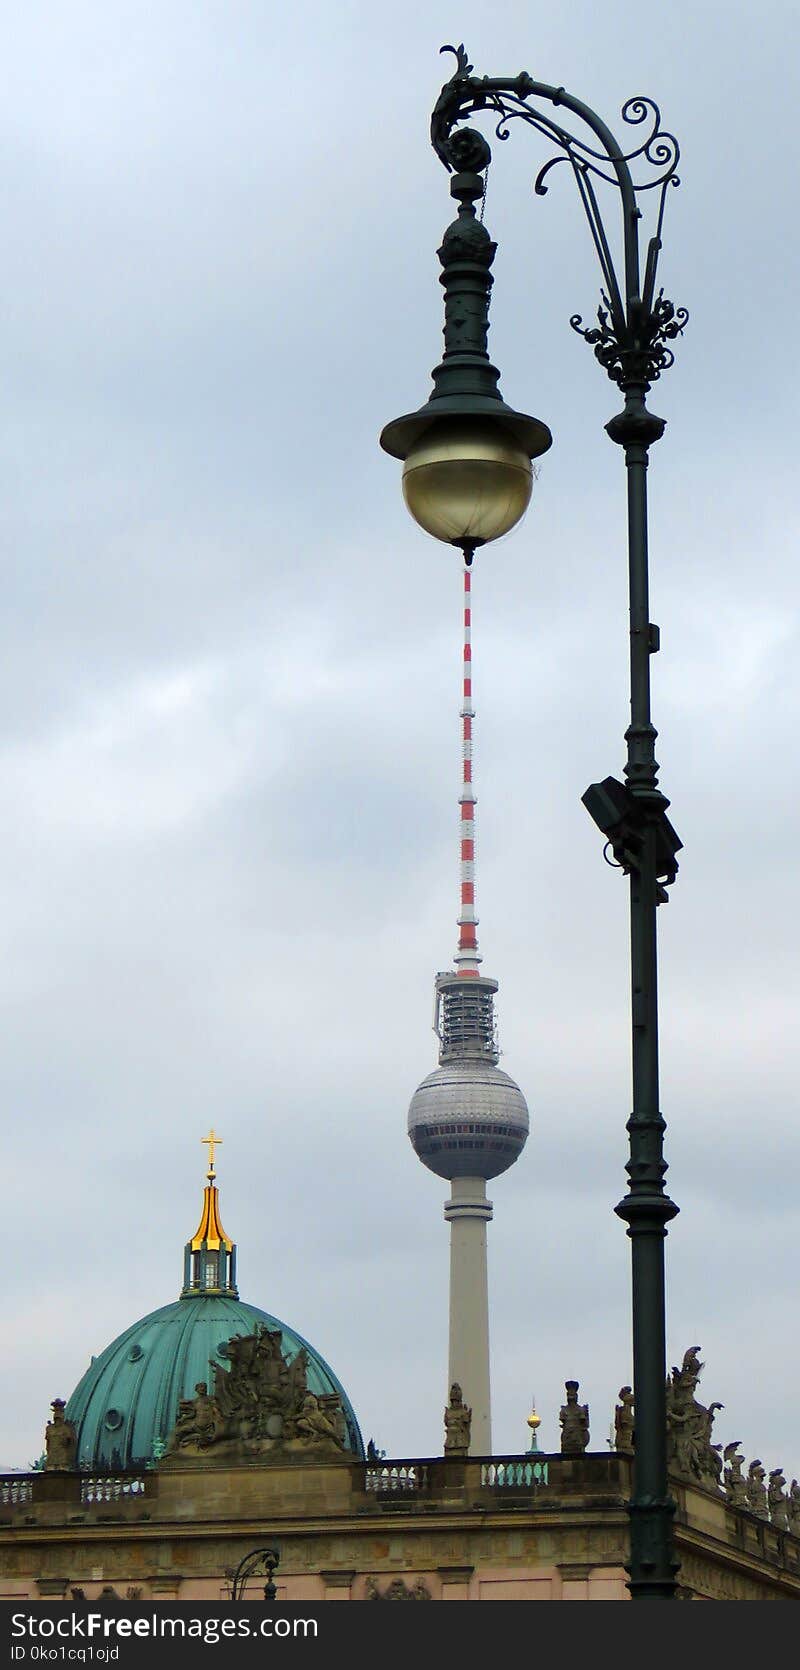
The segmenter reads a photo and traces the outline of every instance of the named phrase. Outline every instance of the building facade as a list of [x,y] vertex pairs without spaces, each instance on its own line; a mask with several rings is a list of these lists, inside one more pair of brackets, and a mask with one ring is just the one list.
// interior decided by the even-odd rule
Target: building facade
[[[0,1483],[0,1598],[95,1602],[112,1593],[123,1601],[230,1602],[235,1574],[248,1556],[268,1546],[278,1552],[277,1603],[381,1599],[480,1600],[625,1600],[631,1458],[610,1453],[367,1462],[350,1456],[297,1464],[167,1459],[151,1470],[116,1473],[47,1472],[10,1476]],[[800,1538],[713,1492],[674,1478],[679,1594],[683,1599],[800,1599]],[[264,1577],[252,1576],[243,1598],[260,1601]]]

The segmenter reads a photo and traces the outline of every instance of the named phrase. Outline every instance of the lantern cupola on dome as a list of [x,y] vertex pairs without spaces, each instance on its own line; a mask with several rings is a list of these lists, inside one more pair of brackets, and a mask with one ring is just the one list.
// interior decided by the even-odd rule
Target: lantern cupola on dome
[[181,1297],[187,1299],[202,1293],[225,1293],[238,1298],[236,1283],[236,1248],[223,1229],[219,1212],[219,1198],[215,1172],[214,1149],[223,1142],[215,1133],[212,1125],[210,1133],[201,1140],[209,1146],[209,1165],[200,1222],[194,1236],[186,1244],[184,1254],[184,1282]]

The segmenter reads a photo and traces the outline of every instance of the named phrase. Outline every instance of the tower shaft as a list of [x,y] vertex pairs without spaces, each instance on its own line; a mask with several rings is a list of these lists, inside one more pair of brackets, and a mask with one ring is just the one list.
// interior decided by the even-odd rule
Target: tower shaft
[[408,1132],[418,1157],[430,1170],[451,1183],[451,1195],[443,1210],[450,1229],[450,1265],[448,1387],[459,1384],[464,1402],[472,1411],[469,1454],[487,1456],[492,1451],[487,1250],[486,1226],[493,1216],[485,1182],[507,1170],[517,1160],[529,1133],[528,1108],[520,1088],[499,1066],[493,1007],[498,982],[480,972],[475,905],[475,795],[473,777],[472,622],[470,556],[466,557],[463,581],[463,668],[461,708],[462,764],[460,802],[460,896],[459,931],[454,970],[437,975],[434,1028],[439,1038],[439,1066],[421,1082],[409,1104]]
[[444,1214],[450,1226],[449,1379],[449,1386],[457,1381],[472,1412],[469,1454],[485,1456],[492,1455],[487,1247],[486,1227],[492,1216],[492,1203],[487,1199],[485,1179],[473,1177],[453,1178],[451,1199],[445,1203]]

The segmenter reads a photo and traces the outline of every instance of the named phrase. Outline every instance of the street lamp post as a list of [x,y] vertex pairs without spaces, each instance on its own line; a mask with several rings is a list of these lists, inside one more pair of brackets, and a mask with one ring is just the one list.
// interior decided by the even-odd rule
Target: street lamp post
[[[456,71],[442,89],[431,119],[431,143],[448,172],[459,210],[439,249],[446,303],[443,360],[433,373],[434,391],[424,408],[385,426],[380,444],[404,463],[403,489],[412,516],[435,537],[461,548],[468,564],[477,548],[508,531],[523,515],[531,492],[531,461],[551,444],[547,426],[505,406],[486,349],[493,245],[476,211],[492,152],[482,134],[456,125],[474,113],[494,113],[498,138],[505,141],[515,120],[532,127],[557,149],[538,173],[534,190],[544,196],[549,172],[562,161],[572,169],[604,280],[596,325],[585,328],[578,314],[569,320],[624,396],[624,408],[605,427],[624,452],[627,478],[631,708],[624,784],[611,777],[589,787],[583,799],[617,865],[630,877],[633,1108],[627,1127],[630,1143],[628,1192],[615,1210],[626,1223],[632,1246],[632,1328],[635,1424],[629,1575],[631,1598],[674,1599],[676,1570],[667,1472],[664,1242],[667,1224],[679,1210],[666,1194],[658,1078],[656,910],[677,874],[680,842],[666,815],[669,803],[659,788],[650,702],[650,656],[659,649],[659,633],[649,618],[646,484],[649,450],[666,426],[646,405],[649,387],[674,360],[670,346],[689,318],[655,290],[667,189],[677,183],[678,143],[661,125],[659,109],[649,98],[632,98],[622,109],[623,120],[644,130],[644,138],[626,153],[598,115],[563,89],[535,81],[525,72],[512,79],[474,76],[463,46],[442,48],[456,57]],[[616,187],[622,211],[622,265],[619,277],[596,194],[598,181]],[[654,192],[654,224],[641,281],[639,253],[640,193]],[[631,164],[647,176],[635,184]]]
[[250,1578],[260,1573],[267,1578],[263,1591],[264,1601],[271,1604],[277,1599],[277,1589],[274,1579],[274,1573],[279,1563],[279,1550],[274,1547],[255,1549],[244,1556],[233,1574],[231,1582],[231,1597],[234,1602],[243,1601],[247,1583]]

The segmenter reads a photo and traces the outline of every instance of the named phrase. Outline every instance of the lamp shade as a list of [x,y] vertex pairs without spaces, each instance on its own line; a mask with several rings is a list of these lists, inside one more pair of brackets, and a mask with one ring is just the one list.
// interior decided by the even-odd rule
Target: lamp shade
[[432,425],[411,448],[404,462],[402,484],[406,506],[419,525],[434,537],[448,543],[481,545],[501,537],[517,524],[528,507],[532,486],[531,459],[521,444],[505,427],[485,421],[455,418]]

